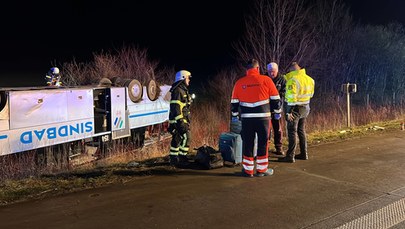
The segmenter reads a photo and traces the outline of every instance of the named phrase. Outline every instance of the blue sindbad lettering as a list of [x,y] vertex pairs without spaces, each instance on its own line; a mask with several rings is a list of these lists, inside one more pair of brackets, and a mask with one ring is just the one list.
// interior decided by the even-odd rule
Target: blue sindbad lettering
[[70,132],[69,135],[73,135],[73,131],[77,133],[77,134],[81,133],[79,131],[79,124],[77,123],[75,128],[73,125],[69,125]]
[[82,123],[78,123],[71,125],[65,125],[58,127],[60,128],[54,127],[53,127],[46,129],[36,130],[23,132],[20,136],[20,142],[24,144],[28,144],[33,142],[33,136],[34,136],[40,141],[44,138],[45,132],[48,139],[54,139],[58,137],[68,137],[69,135],[82,134],[86,132],[92,132],[94,128],[93,126],[93,122],[89,121],[89,122]]
[[24,144],[27,144],[32,143],[32,131],[26,131],[28,132],[23,132],[20,136],[20,142]]
[[86,122],[85,125],[85,129],[86,127],[85,132],[92,132],[93,128],[93,123],[91,122]]
[[52,128],[47,129],[47,135],[48,139],[55,139],[57,137],[56,134],[57,130],[56,132],[56,127],[52,127]]
[[39,141],[43,139],[42,138],[45,132],[45,129],[43,129],[39,131],[35,130],[34,131],[34,132],[37,137]]
[[58,130],[58,132],[59,136],[64,137],[68,136],[68,128],[65,124],[65,126],[61,126]]

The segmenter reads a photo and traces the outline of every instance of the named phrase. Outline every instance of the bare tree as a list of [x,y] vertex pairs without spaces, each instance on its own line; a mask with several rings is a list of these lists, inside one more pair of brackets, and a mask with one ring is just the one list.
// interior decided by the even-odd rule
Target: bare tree
[[[149,80],[159,78],[165,79],[166,75],[170,74],[174,75],[173,71],[166,68],[157,71],[158,63],[157,61],[153,61],[148,58],[147,51],[146,49],[141,49],[134,46],[125,46],[114,53],[110,52],[101,52],[93,54],[93,61],[88,63],[77,63],[74,59],[72,62],[63,64],[62,74],[63,72],[63,81],[66,86],[86,85],[97,84],[103,78],[107,78],[111,79],[115,77],[120,77],[124,79],[136,79],[145,84]],[[156,74],[162,74],[162,76]]]
[[[356,50],[353,42],[350,42],[350,37],[354,27],[349,10],[342,0],[332,0],[328,1],[322,0],[316,0],[316,4],[310,16],[310,23],[315,25],[316,32],[316,37],[317,51],[310,64],[312,73],[320,79],[323,79],[317,82],[317,93],[326,94],[331,94],[332,91],[335,96],[339,92],[341,83],[347,83],[347,77],[352,74],[354,68],[353,63],[356,56]],[[347,50],[353,50],[350,52]]]
[[207,88],[202,90],[206,92],[206,95],[203,97],[207,97],[211,105],[215,105],[218,111],[226,117],[231,117],[226,115],[228,115],[230,111],[230,103],[232,94],[233,86],[235,83],[244,73],[242,68],[238,69],[239,68],[226,68],[217,73],[213,80],[208,81]]
[[88,85],[90,84],[91,80],[90,81],[91,71],[89,65],[89,64],[82,63],[78,63],[74,58],[71,62],[63,63],[61,73],[63,85],[67,86],[71,86]]
[[262,0],[254,0],[252,5],[253,13],[247,16],[245,23],[246,31],[244,38],[233,45],[238,54],[240,59],[245,60],[253,57],[259,59],[262,64],[274,61],[280,64],[280,66],[285,66],[293,61],[300,61],[311,56],[314,51],[314,27],[309,23],[308,18],[310,6],[304,4],[305,0],[272,0],[268,1]]
[[405,48],[405,35],[402,26],[398,24],[392,24],[385,26],[358,26],[352,36],[352,40],[356,45],[355,49],[357,54],[355,61],[355,70],[349,79],[357,83],[362,89],[361,93],[366,93],[375,104],[382,105],[404,92],[403,86],[405,82],[403,75],[405,68],[403,67]]
[[162,84],[164,84],[171,85],[173,82],[175,74],[175,68],[173,67],[164,66],[159,68],[158,68],[155,73],[156,77],[156,81]]
[[117,58],[117,66],[121,71],[121,76],[125,78],[137,79],[142,82],[145,82],[150,79],[155,79],[155,71],[158,65],[158,61],[153,61],[148,58],[148,53],[147,49],[141,49],[135,46],[128,46],[118,50]]

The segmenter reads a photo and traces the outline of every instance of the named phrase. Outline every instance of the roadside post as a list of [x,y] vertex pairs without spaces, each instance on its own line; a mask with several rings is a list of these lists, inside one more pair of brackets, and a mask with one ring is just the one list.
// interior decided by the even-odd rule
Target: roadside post
[[356,93],[357,91],[357,86],[356,84],[352,84],[348,83],[346,84],[342,84],[342,92],[346,93],[347,101],[347,127],[351,127],[351,121],[350,116],[351,118],[350,101],[350,94],[352,93]]

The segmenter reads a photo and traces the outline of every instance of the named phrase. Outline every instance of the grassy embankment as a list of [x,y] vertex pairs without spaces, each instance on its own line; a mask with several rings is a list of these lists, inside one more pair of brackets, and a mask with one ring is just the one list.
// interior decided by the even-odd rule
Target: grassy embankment
[[[172,173],[176,170],[167,167],[168,141],[146,147],[141,150],[132,150],[125,146],[120,146],[107,158],[77,167],[57,168],[45,168],[38,169],[35,164],[35,154],[24,153],[15,155],[13,160],[4,161],[6,157],[1,157],[0,178],[0,204],[6,204],[23,200],[67,193],[85,189],[96,188],[115,183],[124,183],[142,176],[163,173]],[[387,107],[368,109],[354,107],[352,114],[352,128],[347,128],[344,111],[335,104],[334,109],[331,105],[326,112],[316,108],[319,103],[314,102],[313,107],[307,121],[308,144],[311,145],[339,141],[371,134],[400,129],[400,124],[405,118],[401,107]],[[192,149],[206,144],[218,149],[218,138],[221,132],[229,131],[229,110],[223,108],[222,111],[214,106],[217,101],[195,102],[192,108]],[[284,144],[287,145],[287,140],[284,136]]]
[[[116,183],[123,183],[128,182],[134,179],[138,179],[143,176],[165,173],[175,173],[175,169],[170,168],[163,166],[163,158],[166,154],[167,143],[163,143],[149,148],[144,148],[141,152],[125,154],[119,154],[106,160],[100,161],[94,164],[79,167],[67,172],[51,174],[45,174],[38,176],[20,179],[9,179],[3,180],[0,186],[0,205],[4,205],[24,200],[41,198],[73,192],[88,189],[100,187]],[[350,128],[343,128],[339,130],[319,131],[313,131],[308,134],[308,140],[310,145],[332,142],[388,131],[394,131],[400,128],[401,119],[391,120],[392,121],[378,122]],[[202,142],[206,142],[216,134],[211,135],[213,136],[206,135]],[[141,163],[128,163],[128,161],[135,160]]]

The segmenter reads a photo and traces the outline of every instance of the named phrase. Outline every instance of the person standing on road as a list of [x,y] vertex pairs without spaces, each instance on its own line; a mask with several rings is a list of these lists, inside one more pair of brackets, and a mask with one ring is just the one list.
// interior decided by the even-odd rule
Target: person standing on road
[[[242,124],[241,134],[243,142],[243,153],[242,166],[243,164],[242,175],[249,177],[253,177],[254,173],[255,159],[256,161],[256,176],[267,176],[273,174],[273,170],[268,167],[268,141],[270,117],[272,112],[281,117],[280,98],[278,92],[273,82],[270,78],[259,73],[259,62],[253,59],[248,62],[246,76],[242,77],[235,83],[232,94],[231,105],[231,109],[232,121],[238,121],[240,117]],[[254,141],[257,133],[257,154],[256,160],[253,153],[254,145]]]
[[189,162],[187,156],[189,150],[191,133],[190,135],[190,106],[192,100],[188,88],[190,83],[191,73],[186,70],[181,70],[176,73],[175,77],[175,81],[170,90],[171,94],[170,108],[169,119],[169,126],[168,131],[171,133],[172,137],[169,156],[170,158],[170,165],[183,168],[188,166]]
[[[285,95],[286,89],[286,80],[284,76],[284,75],[279,74],[278,68],[278,64],[274,62],[272,62],[267,65],[267,69],[269,77],[272,79],[278,91],[280,98],[280,103],[281,101],[280,107],[283,108],[283,103]],[[282,134],[281,119],[273,113],[272,112],[271,121],[274,138],[275,154],[278,155],[284,155],[284,153],[282,147]],[[270,133],[269,138],[271,138],[271,134]]]
[[[286,116],[288,136],[288,149],[284,158],[279,158],[278,161],[285,162],[294,163],[295,159],[308,160],[307,143],[305,128],[306,119],[310,111],[310,100],[313,96],[315,83],[313,79],[306,74],[306,70],[301,68],[296,62],[293,62],[290,67],[290,72],[286,74],[286,80],[287,78],[285,99],[286,103]],[[297,132],[298,134],[300,150],[300,155],[295,155],[297,136]]]

